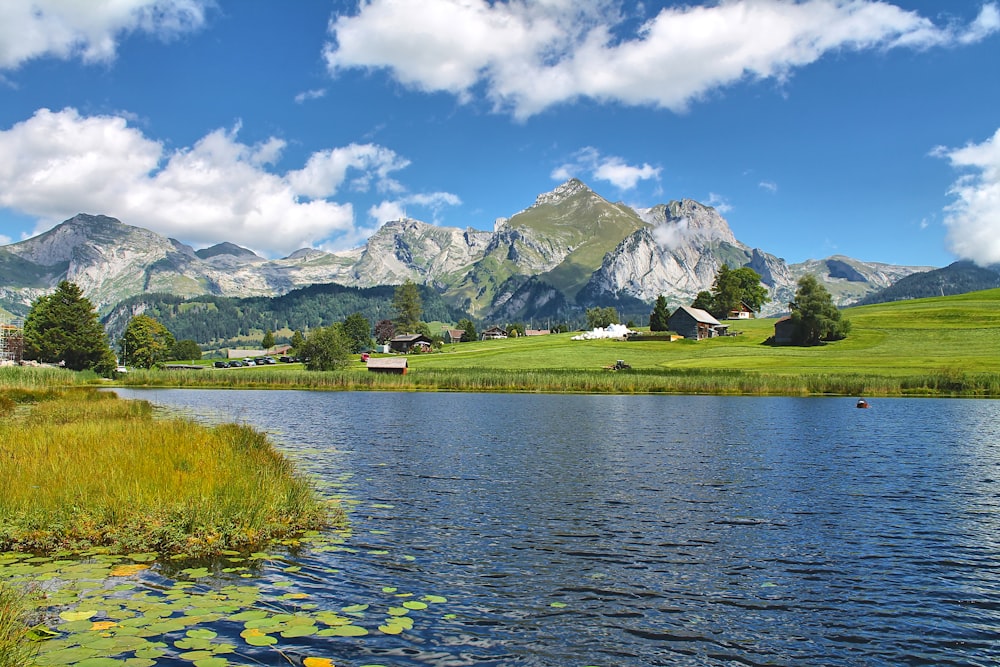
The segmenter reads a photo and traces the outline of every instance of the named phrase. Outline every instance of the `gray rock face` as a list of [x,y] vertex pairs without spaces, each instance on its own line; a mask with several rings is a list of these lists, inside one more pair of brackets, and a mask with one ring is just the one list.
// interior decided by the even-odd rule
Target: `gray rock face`
[[722,262],[733,268],[748,266],[759,273],[773,296],[764,313],[781,312],[794,293],[796,280],[805,273],[814,273],[842,306],[925,267],[903,267],[836,257],[789,266],[782,259],[739,242],[725,220],[715,209],[686,198],[639,211],[604,199],[575,178],[538,197],[533,205],[510,217],[497,219],[493,231],[441,227],[406,218],[385,224],[361,248],[335,253],[304,248],[282,259],[268,260],[229,242],[197,251],[179,242],[106,216],[81,214],[32,239],[0,247],[0,307],[24,315],[34,298],[51,290],[63,278],[77,283],[102,313],[128,297],[148,292],[165,292],[184,297],[206,294],[237,297],[276,296],[298,287],[326,283],[360,287],[402,283],[407,280],[434,286],[449,300],[477,317],[528,318],[537,312],[578,311],[591,305],[587,300],[624,297],[650,303],[663,293],[672,303],[689,302],[700,291],[709,289]]

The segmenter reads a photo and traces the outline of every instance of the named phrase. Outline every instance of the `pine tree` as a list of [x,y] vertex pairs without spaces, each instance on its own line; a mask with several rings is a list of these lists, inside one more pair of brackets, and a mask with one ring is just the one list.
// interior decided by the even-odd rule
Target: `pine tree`
[[660,294],[657,298],[652,312],[649,319],[649,325],[650,331],[667,331],[669,328],[668,322],[670,313],[665,295]]
[[90,369],[107,376],[115,370],[115,357],[108,344],[106,336],[91,302],[83,296],[82,291],[76,284],[62,280],[53,294],[42,296],[35,300],[24,324],[24,357],[47,363],[64,363],[67,368],[74,370]]
[[421,321],[422,311],[422,302],[418,287],[410,279],[396,288],[393,300],[393,307],[396,312],[396,327],[398,331],[409,332],[417,332]]

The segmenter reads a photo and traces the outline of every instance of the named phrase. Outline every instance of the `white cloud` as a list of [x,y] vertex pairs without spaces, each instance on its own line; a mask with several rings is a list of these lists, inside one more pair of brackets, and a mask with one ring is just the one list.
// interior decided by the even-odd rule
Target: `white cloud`
[[949,191],[956,199],[946,210],[945,224],[948,228],[948,241],[953,252],[963,258],[972,260],[978,264],[985,265],[1000,263],[1000,128],[992,137],[979,144],[969,144],[962,148],[954,149],[939,147],[932,151],[934,155],[948,159],[955,168],[968,172],[957,180]]
[[[82,116],[73,108],[60,111],[38,110],[32,117],[0,133],[0,206],[39,218],[37,233],[79,212],[104,213],[195,245],[208,245],[225,240],[265,251],[287,253],[303,246],[345,247],[363,239],[355,221],[353,205],[329,199],[346,189],[354,191],[371,187],[377,191],[399,193],[402,187],[390,175],[410,163],[385,147],[369,144],[330,149],[310,155],[304,168],[280,174],[269,169],[284,148],[284,142],[274,138],[253,146],[239,142],[237,129],[212,131],[190,147],[169,151],[118,116]],[[408,195],[414,203],[431,207],[456,202],[454,195],[435,193],[428,195]]]
[[109,61],[115,57],[119,38],[125,33],[142,31],[164,39],[197,29],[204,24],[207,6],[214,4],[211,0],[3,0],[0,4],[0,69],[15,68],[29,59],[45,56],[67,59],[77,57],[88,63]]
[[707,5],[665,7],[630,33],[618,3],[608,0],[496,0],[364,0],[355,15],[334,15],[328,27],[332,38],[324,52],[330,73],[356,68],[388,70],[401,83],[423,91],[446,91],[468,102],[481,87],[496,109],[508,110],[521,119],[583,96],[599,101],[660,107],[681,111],[711,91],[747,78],[784,80],[793,71],[835,51],[946,46],[976,42],[1000,30],[1000,14],[995,3],[986,4],[972,24],[940,26],[914,12],[878,0],[722,0]]
[[324,98],[327,92],[326,89],[313,89],[302,92],[296,95],[294,99],[296,103],[301,104],[307,101],[317,99]]
[[778,192],[778,188],[777,184],[771,181],[762,181],[758,183],[758,187],[769,192],[774,193]]
[[657,244],[663,248],[669,250],[676,249],[686,241],[689,235],[689,223],[687,219],[682,217],[675,223],[670,223],[656,226],[652,231],[652,235]]
[[394,200],[385,200],[371,207],[368,212],[369,217],[380,226],[388,221],[404,219],[408,217],[408,209],[413,206],[430,212],[432,222],[436,223],[440,211],[447,206],[457,206],[462,203],[460,198],[452,193],[440,192],[422,194],[416,193]]
[[726,198],[710,191],[708,200],[706,204],[716,209],[719,213],[723,215],[732,211],[733,208]]
[[606,181],[621,190],[628,190],[634,188],[640,180],[659,179],[661,168],[644,163],[640,166],[627,164],[623,158],[616,156],[602,156],[596,148],[586,147],[575,153],[570,161],[554,169],[551,173],[553,180],[564,181],[575,176],[582,177],[586,180],[591,179]]

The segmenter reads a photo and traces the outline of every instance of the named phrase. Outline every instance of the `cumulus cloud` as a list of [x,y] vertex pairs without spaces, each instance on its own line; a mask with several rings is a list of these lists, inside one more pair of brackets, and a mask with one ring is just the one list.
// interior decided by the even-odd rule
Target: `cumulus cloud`
[[554,169],[551,175],[553,179],[560,181],[573,177],[606,181],[622,191],[634,188],[640,180],[659,179],[661,168],[644,163],[640,166],[627,164],[623,158],[616,156],[602,156],[596,148],[586,147],[574,153],[570,161]]
[[115,57],[118,41],[123,34],[140,31],[162,38],[168,38],[197,29],[204,24],[207,6],[213,4],[212,0],[4,0],[0,5],[0,69],[12,69],[33,58],[51,56],[63,59],[78,57],[88,63],[109,61]]
[[983,266],[1000,263],[1000,128],[992,137],[978,144],[969,144],[962,148],[953,149],[939,147],[932,151],[934,155],[948,159],[955,168],[966,172],[953,185],[949,192],[956,199],[946,210],[945,224],[948,228],[948,241],[953,252],[960,257],[971,260]]
[[689,223],[687,219],[682,217],[674,223],[658,225],[652,230],[652,235],[656,243],[661,247],[668,250],[675,249],[685,243],[689,235]]
[[974,43],[1000,30],[1000,13],[995,2],[985,4],[973,23],[938,25],[917,13],[877,0],[723,0],[704,5],[666,6],[633,29],[616,1],[610,0],[506,0],[364,0],[355,15],[335,15],[331,20],[324,55],[331,74],[354,68],[388,70],[397,81],[420,91],[445,91],[467,102],[481,89],[497,110],[509,111],[522,120],[555,105],[584,97],[604,102],[654,106],[680,111],[712,91],[746,79],[781,79],[833,51],[933,47]]
[[411,206],[417,206],[430,211],[432,215],[432,222],[438,222],[438,215],[444,207],[461,205],[461,199],[455,194],[444,192],[436,192],[434,193],[413,193],[394,200],[385,200],[371,207],[368,212],[372,221],[379,225],[389,221],[407,218],[407,208]]
[[[83,116],[70,107],[61,111],[39,110],[30,118],[0,133],[0,206],[39,218],[37,233],[79,212],[104,213],[195,245],[207,245],[226,240],[263,251],[287,253],[303,246],[347,247],[361,239],[352,203],[333,201],[332,197],[359,190],[400,193],[403,187],[391,177],[410,162],[384,146],[357,144],[313,153],[302,168],[277,174],[272,168],[286,143],[276,137],[252,146],[238,141],[239,127],[212,131],[191,146],[169,151],[118,116]],[[435,206],[453,194],[410,195],[413,204]]]
[[706,204],[716,209],[721,214],[725,214],[731,212],[733,208],[726,198],[716,193],[710,192]]

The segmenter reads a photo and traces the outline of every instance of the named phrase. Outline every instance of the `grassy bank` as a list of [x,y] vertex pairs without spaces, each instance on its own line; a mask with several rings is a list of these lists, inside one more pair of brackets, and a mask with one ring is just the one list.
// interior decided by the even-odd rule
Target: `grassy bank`
[[208,428],[183,419],[153,419],[151,405],[140,401],[125,401],[91,388],[37,390],[12,387],[0,388],[0,508],[0,550],[47,552],[62,550],[79,552],[98,547],[121,553],[147,552],[159,555],[209,556],[228,550],[248,550],[270,540],[324,525],[331,519],[327,508],[315,497],[309,484],[295,474],[289,461],[276,451],[262,434],[244,426],[228,425]]

